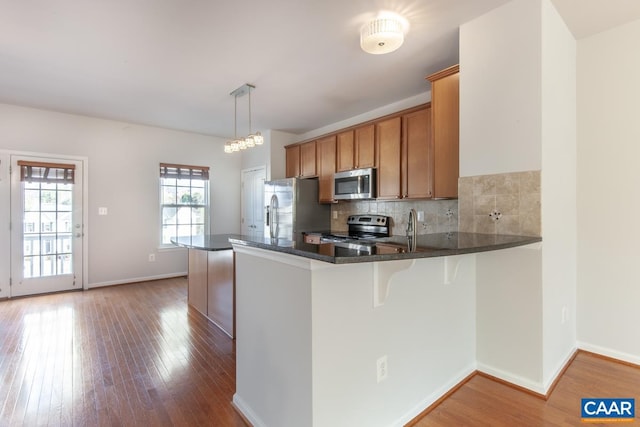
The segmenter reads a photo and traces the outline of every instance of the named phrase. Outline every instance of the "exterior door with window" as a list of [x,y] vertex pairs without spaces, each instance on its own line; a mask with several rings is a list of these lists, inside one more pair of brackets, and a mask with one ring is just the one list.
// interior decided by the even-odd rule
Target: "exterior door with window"
[[82,289],[82,247],[83,243],[82,202],[82,161],[53,159],[24,156],[11,156],[11,163],[11,296],[17,296],[77,289]]

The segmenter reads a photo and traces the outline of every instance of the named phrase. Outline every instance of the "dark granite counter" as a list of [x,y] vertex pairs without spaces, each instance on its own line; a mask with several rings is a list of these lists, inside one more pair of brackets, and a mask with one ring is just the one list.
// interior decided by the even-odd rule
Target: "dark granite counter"
[[503,249],[526,245],[542,241],[542,237],[485,234],[452,232],[422,235],[418,236],[416,244],[410,247],[407,237],[396,236],[374,241],[364,242],[360,245],[337,243],[327,243],[317,244],[305,243],[303,235],[297,236],[295,240],[288,240],[280,239],[274,240],[267,238],[234,235],[229,237],[229,241],[234,244],[286,253],[336,264],[395,260],[447,256],[473,253]]
[[231,238],[242,238],[243,236],[232,234],[213,234],[215,235],[197,236],[191,236],[172,238],[171,242],[176,245],[190,249],[198,249],[208,251],[231,250],[232,246],[229,240]]

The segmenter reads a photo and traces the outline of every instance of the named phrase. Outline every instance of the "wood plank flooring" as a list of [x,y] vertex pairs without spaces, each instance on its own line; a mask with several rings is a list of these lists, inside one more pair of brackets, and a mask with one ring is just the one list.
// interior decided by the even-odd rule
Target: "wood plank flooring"
[[200,426],[245,426],[230,404],[235,388],[235,343],[198,313],[186,307],[186,279],[179,278],[99,289],[14,299],[0,302],[0,426]]
[[[186,307],[186,279],[179,278],[98,289],[85,292],[72,292],[0,301],[0,426],[204,426],[237,427],[246,425],[230,404],[235,388],[235,343],[197,312]],[[580,420],[580,397],[636,397],[636,404],[640,405],[640,368],[606,360],[587,353],[579,353],[547,401],[480,376],[474,377],[428,414],[413,424],[420,427],[487,426],[583,426]],[[623,426],[639,425],[637,421]]]
[[480,375],[475,376],[424,417],[411,425],[421,427],[482,426],[498,427],[527,426],[557,426],[604,425],[581,422],[581,398],[636,398],[636,418],[634,422],[615,423],[625,427],[640,426],[640,414],[637,408],[640,401],[640,367],[614,362],[586,352],[579,352],[562,377],[547,401]]

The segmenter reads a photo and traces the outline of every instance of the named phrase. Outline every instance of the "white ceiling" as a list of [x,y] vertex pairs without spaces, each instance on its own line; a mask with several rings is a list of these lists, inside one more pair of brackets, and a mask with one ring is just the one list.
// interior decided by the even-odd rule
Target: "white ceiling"
[[[458,26],[504,3],[509,0],[157,0],[0,0],[0,102],[15,104],[228,137],[233,135],[234,99],[228,93],[247,82],[257,86],[252,94],[253,130],[276,129],[297,133],[309,131],[429,90],[424,76],[458,62]],[[640,0],[552,0],[578,38],[640,17]],[[359,28],[381,11],[399,12],[410,24],[403,47],[388,55],[368,55],[359,49]],[[248,97],[238,98],[238,134],[248,134]]]

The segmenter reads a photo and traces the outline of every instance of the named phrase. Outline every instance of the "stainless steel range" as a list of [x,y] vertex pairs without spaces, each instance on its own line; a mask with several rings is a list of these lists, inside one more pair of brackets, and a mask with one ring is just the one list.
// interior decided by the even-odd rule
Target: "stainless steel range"
[[336,246],[371,253],[377,241],[389,237],[390,233],[390,217],[379,215],[350,215],[347,221],[348,229],[348,233],[332,233],[322,234],[320,241],[322,243],[332,243]]

